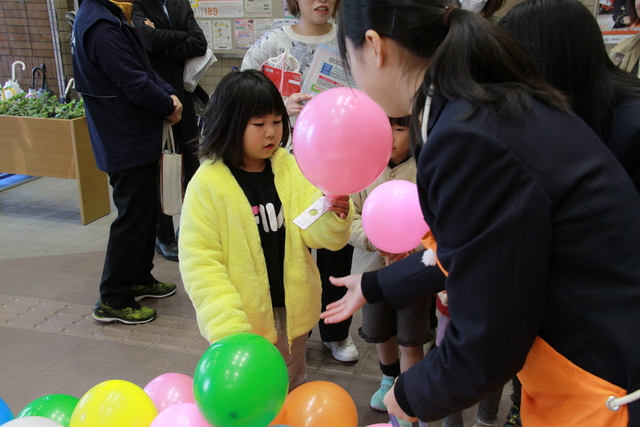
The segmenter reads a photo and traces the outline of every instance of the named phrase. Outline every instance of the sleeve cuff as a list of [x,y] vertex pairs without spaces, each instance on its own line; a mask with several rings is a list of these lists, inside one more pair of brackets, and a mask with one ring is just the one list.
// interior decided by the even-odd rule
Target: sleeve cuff
[[364,296],[368,303],[374,303],[379,302],[384,300],[384,295],[378,281],[377,270],[372,272],[367,272],[363,273],[361,281],[361,289]]
[[416,416],[412,411],[405,393],[404,384],[404,375],[400,375],[396,380],[394,388],[394,395],[396,400],[398,404],[404,412],[408,415],[412,417]]

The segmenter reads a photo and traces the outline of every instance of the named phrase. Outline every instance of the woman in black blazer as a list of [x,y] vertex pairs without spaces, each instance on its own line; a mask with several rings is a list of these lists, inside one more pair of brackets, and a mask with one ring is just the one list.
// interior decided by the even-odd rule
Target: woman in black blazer
[[[194,104],[192,94],[184,89],[183,78],[185,61],[191,58],[205,55],[207,42],[202,30],[196,21],[189,0],[136,0],[133,4],[133,13],[132,22],[138,30],[138,34],[147,53],[149,61],[153,69],[178,92],[178,96],[183,105],[182,121],[172,127],[177,150],[183,154],[183,166],[184,172],[183,183],[184,189],[199,166],[195,141],[198,134]],[[169,260],[178,261],[178,251],[172,217],[159,212],[156,236],[156,251]]]
[[[517,374],[523,383],[522,422],[528,427],[559,425],[640,425],[640,403],[623,404],[616,399],[640,388],[640,323],[637,315],[640,304],[640,197],[627,173],[594,132],[572,111],[564,97],[544,80],[528,53],[504,32],[449,0],[342,0],[340,33],[341,49],[358,85],[393,117],[412,113],[414,133],[424,141],[418,160],[418,184],[421,208],[433,234],[424,239],[429,251],[406,258],[394,266],[413,273],[414,286],[422,285],[423,292],[447,291],[451,320],[441,346],[429,352],[424,360],[400,376],[384,400],[390,413],[406,420],[435,420],[473,405]],[[410,289],[389,285],[383,272],[333,281],[349,288],[347,295],[324,314],[325,321],[338,321],[366,300],[373,303],[383,298],[399,309],[408,299]],[[618,412],[606,408],[611,395],[610,407],[621,406]]]

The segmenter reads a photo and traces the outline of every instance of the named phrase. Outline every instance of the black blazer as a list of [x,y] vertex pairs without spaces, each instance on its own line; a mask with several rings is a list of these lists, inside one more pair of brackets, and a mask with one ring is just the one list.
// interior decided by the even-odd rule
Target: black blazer
[[[201,29],[194,18],[193,12],[188,0],[167,0],[166,6],[169,18],[165,12],[159,0],[136,0],[133,4],[133,15],[132,20],[144,47],[148,54],[149,60],[154,70],[164,79],[178,91],[181,101],[184,93],[183,78],[184,63],[187,59],[204,55],[207,47],[207,41]],[[147,18],[154,23],[155,29],[143,23]]]
[[[436,291],[443,283],[448,293],[451,322],[440,347],[430,351],[422,361],[398,378],[394,394],[403,410],[429,422],[471,406],[508,381],[520,370],[537,335],[577,366],[630,392],[640,389],[640,197],[626,171],[592,130],[574,114],[560,112],[533,101],[530,110],[516,118],[502,119],[482,108],[468,120],[470,106],[465,101],[434,101],[429,120],[429,136],[419,155],[417,179],[422,211],[438,243],[438,257],[449,276],[445,279],[436,267],[422,267],[423,277],[431,277],[433,283],[424,282]],[[640,426],[640,402],[629,404],[630,426]],[[402,300],[403,290],[384,287],[381,293],[389,299]],[[419,263],[418,253],[404,263]],[[419,276],[419,266],[412,270]]]

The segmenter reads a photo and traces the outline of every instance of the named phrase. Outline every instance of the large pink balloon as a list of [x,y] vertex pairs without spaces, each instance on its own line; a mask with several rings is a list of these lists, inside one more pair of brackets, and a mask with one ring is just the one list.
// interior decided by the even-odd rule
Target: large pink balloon
[[293,151],[300,169],[308,180],[326,194],[343,195],[356,193],[368,187],[381,175],[388,163],[392,148],[392,132],[388,118],[382,109],[363,92],[356,89],[342,87],[324,91],[308,102],[297,119],[293,135]]
[[158,414],[149,427],[211,427],[210,423],[207,423],[200,413],[195,403],[178,403],[170,407]]
[[187,375],[179,373],[167,373],[159,376],[152,380],[145,386],[144,390],[154,403],[158,411],[161,412],[171,406],[180,403],[195,403],[193,387],[193,378]]
[[419,246],[422,238],[429,230],[421,211],[416,184],[402,180],[393,180],[381,184],[370,193],[365,201],[362,211],[362,223],[365,234],[374,246],[383,251],[394,254],[407,252]]

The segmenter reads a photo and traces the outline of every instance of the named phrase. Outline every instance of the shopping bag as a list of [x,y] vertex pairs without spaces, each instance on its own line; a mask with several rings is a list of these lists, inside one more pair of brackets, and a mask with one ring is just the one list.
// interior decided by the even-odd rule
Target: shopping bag
[[[299,93],[301,89],[301,74],[295,70],[299,70],[299,63],[293,56],[289,55],[286,52],[275,58],[271,58],[261,65],[261,71],[276,85],[282,96],[286,98],[295,93]],[[291,70],[291,59],[297,65],[293,65],[294,70]]]
[[170,122],[165,121],[163,131],[163,143],[160,164],[160,194],[162,210],[166,215],[178,215],[181,211],[183,196],[182,177],[183,173],[182,166],[182,154],[176,153],[174,139],[172,129]]
[[191,58],[185,61],[183,77],[185,90],[192,93],[207,70],[217,59],[210,48],[207,48],[205,55],[198,57]]

